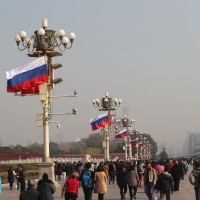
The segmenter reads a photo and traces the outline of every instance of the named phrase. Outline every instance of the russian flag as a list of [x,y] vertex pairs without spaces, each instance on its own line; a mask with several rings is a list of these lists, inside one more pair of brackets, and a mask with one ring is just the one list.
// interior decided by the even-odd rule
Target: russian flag
[[138,149],[141,150],[142,150],[142,145],[143,147],[142,142],[141,142],[139,143],[138,144]]
[[108,114],[106,113],[103,114],[99,115],[96,117],[90,120],[90,125],[91,123],[92,130],[96,130],[103,127],[109,123],[112,122],[112,116],[110,116],[110,120]]
[[48,82],[48,75],[45,57],[43,56],[30,63],[18,68],[8,71],[6,71],[7,83],[7,92],[21,92],[22,94],[26,94],[39,93],[39,85]]
[[137,140],[133,140],[130,142],[132,146],[136,146],[138,143],[138,141]]
[[123,130],[119,132],[116,132],[115,135],[115,139],[123,138],[129,135],[128,134],[128,133],[126,129]]

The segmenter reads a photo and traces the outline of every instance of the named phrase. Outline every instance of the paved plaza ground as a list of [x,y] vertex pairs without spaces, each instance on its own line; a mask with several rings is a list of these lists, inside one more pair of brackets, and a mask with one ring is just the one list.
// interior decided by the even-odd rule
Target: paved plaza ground
[[[173,194],[171,199],[174,200],[195,200],[194,190],[192,185],[189,182],[188,177],[188,173],[182,181],[181,179],[180,187],[180,191],[177,193],[175,193]],[[0,195],[0,200],[15,200],[19,199],[19,190],[13,189],[15,190],[10,191],[8,185],[4,185],[2,189],[2,193]],[[105,200],[120,200],[120,195],[118,186],[115,184],[108,184],[108,194],[105,195]],[[60,186],[61,187],[58,187],[55,194],[54,193],[55,200],[60,200],[65,198],[61,197],[61,188],[64,182],[63,180],[59,182]],[[138,199],[144,200],[147,199],[147,198],[144,192],[144,188],[142,187],[138,187],[137,198]],[[83,200],[84,200],[84,196],[83,193],[82,188],[79,188],[79,190],[78,199]],[[97,194],[93,194],[93,200],[97,200],[98,199]],[[129,198],[129,194],[127,192],[126,197],[127,200],[131,198]]]

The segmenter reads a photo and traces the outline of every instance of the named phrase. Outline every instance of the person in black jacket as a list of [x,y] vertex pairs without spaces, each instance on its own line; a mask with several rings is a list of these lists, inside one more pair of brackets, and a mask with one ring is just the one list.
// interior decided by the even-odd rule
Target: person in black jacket
[[180,182],[181,178],[182,180],[184,179],[184,175],[183,166],[181,162],[180,161],[176,161],[175,160],[174,165],[171,170],[170,172],[173,177],[174,185],[174,192],[178,192],[179,190]]
[[20,185],[20,192],[26,191],[25,190],[26,185],[25,178],[25,171],[23,166],[21,164],[17,173],[17,177]]
[[46,173],[45,173],[42,175],[42,179],[39,180],[37,184],[37,191],[39,191],[39,193],[38,200],[44,200],[48,199],[49,200],[54,200],[53,194],[55,193],[56,189],[54,183],[48,178],[48,174]]
[[174,188],[174,184],[172,175],[168,173],[169,167],[167,164],[164,169],[164,173],[163,171],[159,176],[158,174],[158,178],[155,186],[155,190],[160,191],[160,200],[163,200],[166,194],[166,200],[170,200],[170,193],[173,194]]
[[10,185],[10,190],[12,190],[13,185],[15,177],[15,173],[12,166],[11,166],[8,171],[8,181]]
[[120,190],[121,200],[125,199],[125,197],[127,190],[126,174],[125,170],[123,166],[120,166],[118,169],[118,171],[116,175],[117,179],[117,185],[119,186]]

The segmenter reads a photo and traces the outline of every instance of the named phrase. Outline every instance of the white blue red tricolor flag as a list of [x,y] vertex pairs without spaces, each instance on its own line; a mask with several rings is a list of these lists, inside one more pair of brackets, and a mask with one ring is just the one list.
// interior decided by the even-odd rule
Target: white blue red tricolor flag
[[138,144],[138,140],[133,140],[130,142],[132,146],[136,146]]
[[46,61],[45,57],[43,56],[30,63],[18,68],[8,71],[6,71],[7,83],[7,92],[12,92],[17,93],[15,92],[20,92],[23,94],[28,94],[39,93],[39,85],[48,82],[48,74],[47,70]]
[[104,113],[100,115],[99,115],[96,117],[90,120],[90,125],[91,123],[92,130],[96,130],[103,127],[109,123],[113,122],[112,121],[112,116],[110,116],[110,120],[108,114],[109,113]]
[[129,135],[128,134],[128,133],[126,129],[123,130],[119,132],[116,132],[115,135],[115,139],[123,138]]
[[141,141],[139,144],[138,142],[138,149],[141,150],[142,150],[142,147],[143,145]]

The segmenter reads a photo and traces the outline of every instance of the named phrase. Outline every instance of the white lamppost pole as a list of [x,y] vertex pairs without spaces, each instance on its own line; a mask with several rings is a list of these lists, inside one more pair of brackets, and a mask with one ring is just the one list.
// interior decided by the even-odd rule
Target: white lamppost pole
[[109,161],[110,160],[109,151],[109,133],[110,121],[111,111],[117,110],[116,109],[116,107],[119,107],[121,105],[122,101],[121,99],[113,99],[108,96],[108,92],[107,91],[105,97],[100,100],[98,98],[93,100],[93,106],[99,108],[99,111],[104,111],[108,112],[108,117],[109,119],[108,126],[104,127],[104,144],[106,145],[103,145],[104,149],[104,159],[105,161]]

